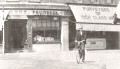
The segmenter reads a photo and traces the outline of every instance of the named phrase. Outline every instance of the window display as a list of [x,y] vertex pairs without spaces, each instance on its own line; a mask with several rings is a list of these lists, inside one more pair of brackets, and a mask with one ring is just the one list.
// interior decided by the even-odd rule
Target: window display
[[47,17],[43,19],[35,19],[31,22],[34,24],[32,24],[33,32],[33,42],[34,44],[45,43],[60,42],[60,24],[59,17],[56,17],[58,18],[54,20],[53,17],[48,17],[50,18]]

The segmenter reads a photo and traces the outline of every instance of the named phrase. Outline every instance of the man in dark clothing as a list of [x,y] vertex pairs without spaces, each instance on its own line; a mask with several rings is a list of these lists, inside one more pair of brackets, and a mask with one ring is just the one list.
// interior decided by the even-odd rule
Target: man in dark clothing
[[80,59],[83,63],[85,60],[85,50],[86,38],[86,33],[87,32],[83,31],[82,26],[81,29],[80,27],[78,31],[77,29],[75,42],[77,42],[77,46],[79,55],[80,57]]

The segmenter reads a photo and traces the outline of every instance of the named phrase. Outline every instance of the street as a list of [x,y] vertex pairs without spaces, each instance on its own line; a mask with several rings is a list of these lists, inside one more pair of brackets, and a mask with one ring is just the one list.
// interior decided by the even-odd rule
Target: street
[[120,59],[119,61],[120,53],[119,55],[120,51],[118,50],[96,50],[98,51],[94,50],[96,51],[88,51],[86,54],[86,62],[82,64],[77,64],[76,62],[75,55],[76,51],[61,52],[49,52],[33,53],[8,53],[4,55],[0,54],[0,69],[120,69]]

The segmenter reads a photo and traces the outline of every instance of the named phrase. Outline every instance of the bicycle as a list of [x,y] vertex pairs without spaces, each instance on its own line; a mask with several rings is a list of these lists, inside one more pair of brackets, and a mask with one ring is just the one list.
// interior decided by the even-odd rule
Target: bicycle
[[78,51],[76,56],[76,60],[78,64],[82,62],[84,62],[85,58],[85,45],[84,41],[77,41],[77,43],[78,49],[77,47]]

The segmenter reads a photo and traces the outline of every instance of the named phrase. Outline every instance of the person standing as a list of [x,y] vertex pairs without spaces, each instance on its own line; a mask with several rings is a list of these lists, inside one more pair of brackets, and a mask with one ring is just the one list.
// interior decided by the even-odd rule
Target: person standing
[[77,46],[80,60],[82,62],[86,61],[85,60],[85,50],[86,38],[86,33],[87,32],[83,31],[83,27],[81,27],[76,31],[76,35],[75,42],[77,42]]

